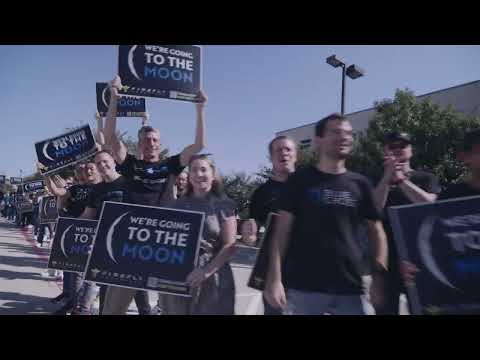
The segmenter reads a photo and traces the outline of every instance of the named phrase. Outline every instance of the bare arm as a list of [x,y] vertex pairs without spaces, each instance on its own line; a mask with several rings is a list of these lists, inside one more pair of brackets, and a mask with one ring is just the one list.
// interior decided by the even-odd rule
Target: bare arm
[[192,156],[200,152],[205,146],[205,133],[204,112],[204,108],[207,101],[206,97],[202,91],[200,91],[199,96],[199,103],[195,104],[197,113],[196,128],[195,143],[185,148],[182,152],[180,156],[180,162],[182,166],[187,166]]
[[61,181],[58,178],[62,179],[57,175],[55,175],[56,179],[57,179],[57,183],[49,176],[45,176],[45,184],[50,192],[54,195],[58,197],[63,197],[67,194],[68,190],[64,187],[66,186],[61,186],[59,182]]
[[201,284],[205,280],[214,274],[231,259],[235,252],[235,247],[237,228],[237,223],[236,218],[233,216],[228,218],[223,222],[221,224],[221,234],[223,242],[223,246],[218,253],[206,267],[202,269],[195,269],[187,278],[187,283],[195,287]]
[[428,193],[417,186],[407,179],[400,183],[399,187],[408,198],[408,199],[414,203],[430,202],[434,202],[437,198],[437,194]]
[[94,208],[86,207],[83,212],[79,217],[79,219],[86,219],[95,220],[96,218],[97,210]]
[[281,267],[290,238],[290,234],[292,229],[295,218],[293,214],[285,211],[280,211],[278,220],[274,229],[273,230],[273,237],[271,242],[270,255],[270,260],[268,268],[265,290],[265,296],[268,302],[273,306],[279,308],[285,308],[287,304],[286,299],[285,290],[282,283]]
[[112,150],[113,156],[117,164],[121,165],[125,161],[127,154],[127,149],[123,143],[116,135],[117,109],[117,104],[119,96],[118,91],[121,87],[121,82],[118,76],[111,82],[110,86],[111,94],[110,101],[105,123],[104,134],[106,145]]
[[97,123],[96,133],[95,135],[97,143],[98,144],[100,145],[101,149],[105,149],[104,148],[106,144],[104,132],[103,120],[99,113],[97,112],[95,115]]
[[390,188],[395,167],[397,166],[397,161],[392,157],[386,157],[384,164],[384,172],[383,176],[381,180],[374,190],[374,197],[377,204],[381,209],[385,208]]
[[388,244],[387,239],[382,223],[379,221],[368,221],[368,233],[373,253],[376,263],[383,267],[385,270],[388,269]]

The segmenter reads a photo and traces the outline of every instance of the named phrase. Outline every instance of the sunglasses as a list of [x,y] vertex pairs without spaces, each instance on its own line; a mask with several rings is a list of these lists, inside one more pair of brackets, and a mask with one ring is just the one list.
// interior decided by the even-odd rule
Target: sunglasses
[[410,145],[407,143],[398,143],[394,144],[389,144],[388,147],[390,150],[403,149],[407,148]]

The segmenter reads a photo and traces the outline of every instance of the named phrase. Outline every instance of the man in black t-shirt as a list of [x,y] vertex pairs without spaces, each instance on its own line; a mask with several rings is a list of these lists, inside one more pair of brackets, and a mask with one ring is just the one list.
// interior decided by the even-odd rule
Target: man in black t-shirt
[[[128,181],[128,195],[131,203],[150,206],[162,206],[174,198],[174,177],[180,174],[188,164],[192,156],[200,152],[205,145],[204,107],[207,99],[201,90],[198,96],[198,101],[195,105],[197,113],[196,135],[194,144],[187,147],[179,154],[160,161],[161,148],[159,131],[149,126],[145,126],[140,129],[138,147],[139,151],[138,158],[127,153],[127,148],[116,135],[116,122],[118,91],[122,86],[119,76],[110,83],[111,97],[104,132],[107,147],[111,148],[114,158],[118,165],[118,170]],[[116,287],[110,287],[108,297],[116,298],[114,307],[106,304],[104,314],[119,315],[125,314],[136,290]]]
[[[369,181],[362,175],[347,171],[344,162],[351,151],[353,143],[353,131],[349,122],[340,114],[333,114],[319,121],[316,126],[314,143],[318,154],[317,164],[298,171],[289,177],[280,201],[278,225],[274,229],[271,252],[271,260],[264,293],[267,300],[272,306],[284,309],[287,314],[365,314],[372,311],[368,303],[368,291],[362,277],[365,272],[360,245],[361,227],[366,218],[368,223],[370,239],[373,243],[375,258],[375,270],[372,274],[371,297],[382,293],[379,289],[387,266],[388,246],[381,221],[381,214],[374,200],[373,189]],[[282,267],[282,258],[286,263]]]
[[393,231],[388,219],[386,209],[391,206],[396,206],[435,201],[438,194],[441,190],[438,178],[430,172],[416,171],[411,168],[410,163],[413,153],[410,136],[406,133],[394,131],[386,135],[384,142],[384,173],[382,178],[378,183],[375,189],[375,196],[378,203],[384,211],[384,225],[389,243],[389,269],[384,296],[382,298],[382,302],[373,304],[378,315],[399,315],[399,298],[401,293],[405,292],[399,272],[398,256],[393,238]]
[[[63,178],[58,175],[48,176],[45,177],[45,183],[50,192],[57,197],[57,205],[59,212],[59,216],[65,217],[78,218],[82,213],[87,205],[89,196],[93,189],[94,185],[99,183],[101,179],[97,171],[96,165],[92,162],[79,162],[74,167],[74,175],[76,183],[69,188],[67,183]],[[79,290],[79,285],[77,280],[78,274],[69,272],[64,272],[63,277],[63,285],[62,294],[51,300],[54,304],[64,299],[68,299],[67,303],[60,309],[54,313],[58,315],[65,315],[66,313],[74,310],[74,302],[75,295]]]
[[[102,150],[95,155],[95,163],[103,181],[95,186],[89,197],[88,203],[81,217],[86,219],[99,220],[100,212],[105,201],[123,202],[127,203],[130,202],[128,193],[129,187],[129,183],[124,176],[120,175],[116,170],[116,165],[112,155],[108,151]],[[82,290],[78,295],[75,314],[83,315],[90,313],[92,303],[95,298],[95,292],[92,284],[88,282],[83,282]],[[137,291],[135,295],[135,299],[140,315],[146,315],[150,314],[151,310],[148,297],[148,292],[144,291]],[[100,288],[100,314],[102,314],[105,304],[107,304],[108,292],[108,287],[103,285]],[[96,241],[104,241],[98,237]],[[81,282],[81,279],[76,280]]]
[[[268,214],[272,212],[275,213],[279,210],[279,202],[281,193],[289,176],[294,172],[297,159],[297,146],[293,139],[286,136],[279,136],[271,141],[268,148],[273,170],[273,175],[268,181],[255,190],[252,196],[249,207],[250,213],[250,218],[254,219],[257,225],[249,228],[259,228],[266,225]],[[281,315],[281,311],[273,307],[263,298],[265,315]],[[249,234],[241,234],[247,237]],[[254,234],[250,234],[254,239]]]

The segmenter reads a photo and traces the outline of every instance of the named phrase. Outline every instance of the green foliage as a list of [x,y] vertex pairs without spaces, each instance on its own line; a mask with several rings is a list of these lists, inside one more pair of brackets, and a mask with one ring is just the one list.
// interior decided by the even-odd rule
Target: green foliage
[[386,100],[375,103],[376,113],[368,128],[357,135],[353,152],[347,164],[348,168],[366,175],[376,180],[383,174],[383,152],[382,141],[385,134],[391,131],[402,131],[407,132],[412,136],[414,155],[411,166],[415,169],[429,171],[437,175],[443,185],[457,181],[466,175],[467,169],[456,160],[456,150],[461,143],[464,135],[468,130],[480,128],[480,118],[470,116],[454,111],[451,107],[444,109],[428,100],[419,101],[410,91],[397,90],[393,101]]
[[262,182],[262,180],[253,178],[245,173],[233,173],[233,174],[224,176],[223,181],[226,195],[231,199],[236,202],[239,216],[243,219],[248,218],[249,210],[248,211],[251,196],[255,190]]

